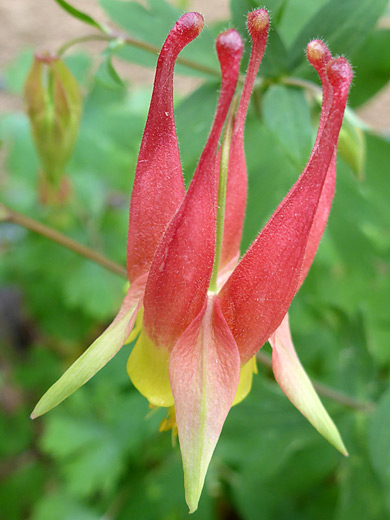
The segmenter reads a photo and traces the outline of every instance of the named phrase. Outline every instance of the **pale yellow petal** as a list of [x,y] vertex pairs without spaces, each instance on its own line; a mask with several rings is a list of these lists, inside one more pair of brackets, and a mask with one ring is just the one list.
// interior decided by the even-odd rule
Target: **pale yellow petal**
[[241,367],[240,376],[239,382],[236,394],[233,402],[233,406],[241,402],[249,393],[251,389],[252,383],[253,374],[257,373],[256,357],[254,355],[246,364]]
[[127,372],[133,384],[142,395],[145,396],[152,405],[162,407],[169,407],[173,406],[174,402],[169,380],[169,351],[165,349],[159,348],[149,339],[142,329],[140,334],[127,362]]

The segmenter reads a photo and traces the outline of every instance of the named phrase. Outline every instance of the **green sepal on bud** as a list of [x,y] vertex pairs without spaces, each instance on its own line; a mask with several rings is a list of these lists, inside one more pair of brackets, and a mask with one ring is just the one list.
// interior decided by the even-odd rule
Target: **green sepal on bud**
[[76,80],[70,71],[61,59],[44,54],[40,55],[37,54],[27,77],[24,90],[24,95],[33,137],[42,166],[42,178],[47,190],[59,190],[62,184],[65,166],[73,150],[79,127],[82,108],[82,99],[80,89]]
[[[355,178],[359,181],[364,180],[365,172],[366,150],[366,140],[364,131],[369,128],[351,109],[347,107],[345,110],[343,122],[340,131],[337,147],[339,153],[343,160],[350,167]],[[318,125],[319,115],[319,111],[322,99],[321,96],[315,96],[313,100],[312,115],[312,120],[314,125]]]
[[338,150],[341,156],[344,160],[351,168],[354,175],[360,181],[364,179],[364,171],[366,155],[366,143],[364,131],[358,120],[351,111],[347,109],[340,132],[338,144]]

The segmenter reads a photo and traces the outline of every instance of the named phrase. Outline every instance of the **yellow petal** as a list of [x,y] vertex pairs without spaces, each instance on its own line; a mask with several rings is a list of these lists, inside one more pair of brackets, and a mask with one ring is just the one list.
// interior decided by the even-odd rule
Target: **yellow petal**
[[241,367],[239,382],[236,394],[233,402],[233,406],[241,402],[249,393],[251,389],[252,383],[253,374],[257,373],[256,357],[254,355],[246,364]]
[[174,402],[169,380],[169,351],[165,349],[159,348],[149,339],[142,329],[128,360],[127,367],[128,374],[133,384],[142,395],[145,396],[152,405],[162,407],[169,407],[173,406]]

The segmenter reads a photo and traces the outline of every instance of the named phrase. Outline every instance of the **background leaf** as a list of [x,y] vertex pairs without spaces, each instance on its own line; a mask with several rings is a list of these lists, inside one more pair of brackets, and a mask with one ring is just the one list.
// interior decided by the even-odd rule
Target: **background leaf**
[[61,7],[71,15],[85,23],[102,31],[105,29],[96,21],[92,17],[76,8],[71,5],[71,4],[64,0],[55,0]]
[[332,0],[323,6],[308,22],[297,37],[292,46],[289,53],[289,64],[290,70],[293,70],[303,62],[305,56],[303,51],[310,40],[314,37],[324,39],[331,50],[332,54],[342,54],[349,58],[360,47],[369,33],[374,27],[378,19],[383,12],[387,4],[387,0],[362,0],[358,2],[355,0],[344,0],[340,2],[337,0]]
[[[390,427],[390,391],[388,388],[387,391],[383,394],[373,415],[371,420],[368,443],[371,461],[374,468],[381,481],[385,489],[390,485],[390,454],[389,449]],[[389,500],[386,501],[389,508],[390,508]]]
[[304,93],[300,90],[279,85],[270,87],[263,97],[263,115],[264,123],[274,135],[283,150],[295,166],[300,170],[302,170],[309,156],[312,143],[313,132],[310,119],[310,115]]
[[349,104],[354,107],[360,106],[373,96],[390,81],[390,29],[378,29],[370,34],[364,42],[360,51],[350,57],[356,71],[356,76],[349,97]]
[[[116,0],[100,0],[100,4],[110,17],[114,21],[133,37],[153,45],[160,49],[168,33],[183,12],[164,0],[148,0],[146,7],[137,2]],[[219,71],[218,63],[214,49],[214,34],[205,26],[200,37],[193,42],[181,53],[181,57],[191,60]],[[119,51],[118,55],[127,60],[153,68],[158,58],[145,51],[131,46],[127,46]],[[205,76],[205,73],[182,66],[178,66],[177,71],[185,74]]]

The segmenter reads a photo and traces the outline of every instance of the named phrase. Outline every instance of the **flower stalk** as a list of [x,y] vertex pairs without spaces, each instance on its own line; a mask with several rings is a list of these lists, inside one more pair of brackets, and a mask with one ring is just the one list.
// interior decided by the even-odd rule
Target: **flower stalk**
[[218,187],[217,213],[216,220],[216,239],[214,263],[211,277],[209,291],[216,293],[218,288],[217,285],[218,274],[219,270],[222,251],[225,213],[229,159],[231,143],[233,132],[234,120],[234,116],[237,103],[237,97],[232,103],[227,118],[224,134],[220,151],[220,161]]
[[127,272],[125,268],[119,264],[107,258],[100,253],[70,238],[56,230],[37,221],[0,203],[0,222],[11,222],[36,233],[74,252],[79,255],[88,259],[101,266],[111,272],[127,279]]

